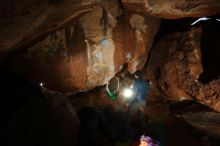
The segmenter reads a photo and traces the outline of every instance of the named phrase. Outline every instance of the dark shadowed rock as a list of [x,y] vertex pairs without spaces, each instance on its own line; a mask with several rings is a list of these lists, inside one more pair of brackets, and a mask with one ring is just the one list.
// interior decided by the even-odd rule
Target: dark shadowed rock
[[220,138],[220,115],[219,113],[211,112],[199,112],[195,113],[186,113],[182,115],[181,115],[177,117],[181,117],[192,126],[202,131],[207,134],[216,138]]
[[53,145],[58,146],[62,145],[67,146],[78,145],[78,137],[80,126],[80,122],[78,117],[74,109],[66,97],[65,97],[59,93],[53,92],[29,83],[22,78],[18,76],[10,76],[9,73],[5,74],[0,73],[2,74],[0,79],[2,84],[0,90],[1,96],[1,133],[3,137],[1,144],[9,146],[18,146],[22,145],[26,146],[42,145],[49,146]]
[[77,18],[90,11],[94,8],[96,1],[92,1],[84,0],[80,1],[76,0],[61,0],[53,1],[47,0],[33,1],[25,0],[21,2],[17,0],[16,1],[12,0],[2,1],[0,3],[1,10],[0,15],[0,31],[1,29],[0,40],[1,43],[0,48],[0,55],[4,54],[12,50],[23,48],[26,48],[43,39],[50,33],[55,31],[72,22]]

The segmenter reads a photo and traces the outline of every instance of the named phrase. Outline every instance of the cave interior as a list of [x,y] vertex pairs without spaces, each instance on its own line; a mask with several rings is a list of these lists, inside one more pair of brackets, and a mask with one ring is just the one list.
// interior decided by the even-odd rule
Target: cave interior
[[220,0],[177,1],[143,0],[45,0],[38,1],[30,0],[19,1],[9,0],[0,2],[0,43],[0,69],[1,137],[0,146],[88,146],[194,146],[220,146],[220,141]]

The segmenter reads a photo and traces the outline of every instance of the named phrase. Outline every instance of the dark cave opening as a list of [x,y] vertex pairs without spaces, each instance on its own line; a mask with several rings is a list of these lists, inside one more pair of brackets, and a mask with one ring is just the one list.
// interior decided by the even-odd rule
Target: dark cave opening
[[203,72],[200,77],[199,80],[200,82],[205,83],[209,83],[209,82],[218,78],[219,78],[220,74],[220,44],[219,40],[220,30],[220,22],[215,19],[211,19],[209,20],[204,22],[203,26],[203,31],[201,39],[201,56],[203,68]]

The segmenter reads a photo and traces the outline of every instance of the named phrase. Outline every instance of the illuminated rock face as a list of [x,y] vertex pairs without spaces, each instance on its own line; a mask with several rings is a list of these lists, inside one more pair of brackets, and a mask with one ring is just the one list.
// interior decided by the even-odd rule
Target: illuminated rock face
[[153,42],[154,37],[158,30],[159,26],[159,19],[147,16],[143,17],[143,15],[126,13],[120,17],[116,26],[113,33],[114,36],[113,39],[115,43],[116,50],[115,57],[115,64],[117,69],[119,69],[121,64],[127,63],[128,65],[128,72],[133,73],[137,70],[141,70],[144,66],[148,57],[148,53],[151,46]]
[[[12,70],[15,70],[27,76],[32,80],[38,82],[42,81],[47,88],[64,92],[84,91],[105,84],[118,72],[122,69],[124,64],[128,64],[128,68],[129,72],[133,73],[138,69],[142,69],[147,59],[148,51],[159,28],[160,21],[158,18],[146,17],[138,14],[127,12],[120,7],[117,1],[100,4],[90,12],[84,15],[69,25],[50,34],[43,40],[30,47],[19,55],[16,53],[10,62]],[[21,65],[17,66],[17,62],[22,62]]]

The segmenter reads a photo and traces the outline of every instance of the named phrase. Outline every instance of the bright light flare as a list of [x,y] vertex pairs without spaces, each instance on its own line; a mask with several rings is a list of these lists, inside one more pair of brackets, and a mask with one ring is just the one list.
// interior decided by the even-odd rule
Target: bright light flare
[[125,90],[124,88],[123,95],[124,97],[129,98],[133,95],[133,92],[131,88],[126,88]]
[[209,19],[210,19],[212,18],[202,17],[198,19],[191,24],[191,25],[195,25],[197,23],[201,21],[205,21]]
[[39,84],[42,88],[44,85],[41,81]]

